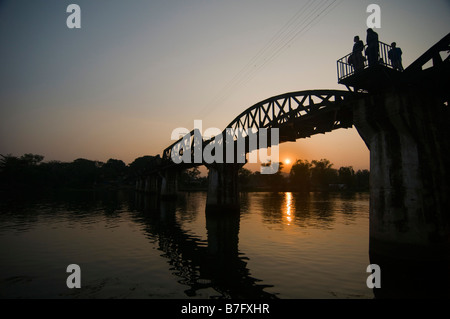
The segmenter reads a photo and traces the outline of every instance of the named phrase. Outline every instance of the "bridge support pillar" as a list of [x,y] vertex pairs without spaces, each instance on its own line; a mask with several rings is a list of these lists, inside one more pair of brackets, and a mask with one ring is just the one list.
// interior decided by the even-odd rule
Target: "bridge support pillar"
[[151,183],[150,176],[146,176],[144,180],[145,182],[144,192],[149,193],[150,193],[150,187]]
[[146,177],[145,180],[145,191],[146,193],[157,194],[159,195],[160,185],[159,179],[160,179],[158,175],[154,174],[151,175]]
[[[383,264],[387,274],[392,273],[394,278],[409,278],[411,287],[418,283],[413,278],[427,270],[433,260],[441,266],[443,261],[447,265],[450,258],[450,131],[450,111],[443,101],[421,92],[409,92],[397,93],[392,92],[376,95],[371,95],[354,107],[354,121],[356,128],[370,150],[370,252],[371,263]],[[441,279],[447,276],[449,268],[432,270],[434,266],[429,270],[434,274],[438,273]],[[416,273],[409,277],[406,273],[407,268]],[[404,282],[399,285],[406,289],[410,286]],[[392,263],[393,260],[403,260],[403,263]],[[424,282],[429,282],[436,279],[427,278]]]
[[239,212],[240,208],[239,201],[238,178],[238,171],[244,164],[218,164],[208,165],[208,189],[206,207],[206,212]]
[[135,189],[140,192],[144,191],[145,187],[145,178],[141,177],[137,177],[136,182]]
[[174,169],[171,170],[169,169],[163,172],[161,184],[161,198],[164,199],[169,199],[174,198],[177,196],[178,188],[178,171]]
[[235,260],[238,256],[238,239],[240,219],[239,212],[235,210],[233,210],[225,214],[215,213],[215,211],[207,210],[206,215],[206,227],[208,234],[208,249],[209,253],[215,256],[219,266],[223,267],[223,269],[226,269],[227,260]]

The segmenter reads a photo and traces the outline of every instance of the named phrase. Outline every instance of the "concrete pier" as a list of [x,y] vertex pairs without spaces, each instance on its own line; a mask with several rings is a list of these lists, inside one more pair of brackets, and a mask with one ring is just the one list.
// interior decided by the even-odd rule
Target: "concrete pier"
[[239,205],[238,174],[239,169],[244,165],[242,164],[215,164],[213,165],[208,165],[208,189],[206,207],[206,211],[229,212],[235,212],[240,210]]
[[135,190],[139,192],[140,192],[144,191],[145,181],[144,177],[140,176],[142,177],[137,177],[136,179]]
[[179,173],[177,169],[168,169],[164,171],[163,172],[161,176],[162,177],[161,184],[161,198],[164,199],[172,199],[176,197],[177,196],[178,188],[178,175]]
[[145,191],[146,193],[155,194],[160,194],[161,182],[161,177],[157,174],[151,174],[145,178]]
[[370,150],[370,169],[371,173],[370,190],[370,251],[373,256],[383,256],[408,260],[441,260],[450,258],[450,207],[449,202],[450,186],[450,116],[449,107],[433,95],[412,91],[406,92],[388,92],[375,95],[371,94],[365,100],[360,100],[354,108],[354,125]]

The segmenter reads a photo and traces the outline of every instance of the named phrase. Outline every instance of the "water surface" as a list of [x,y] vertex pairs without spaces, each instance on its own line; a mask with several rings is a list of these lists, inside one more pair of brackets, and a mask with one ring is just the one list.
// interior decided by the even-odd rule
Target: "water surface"
[[[225,216],[205,213],[206,192],[183,193],[175,200],[158,203],[157,199],[130,191],[84,192],[79,191],[35,198],[2,200],[0,222],[0,298],[157,298],[162,299],[183,298],[280,298],[288,299],[319,298],[373,298],[373,291],[366,286],[366,269],[369,264],[368,243],[369,194],[364,193],[273,193],[253,192],[241,194],[241,212],[239,216],[231,214]],[[81,269],[81,289],[68,289],[66,285],[67,274],[66,269],[69,264],[78,264]]]

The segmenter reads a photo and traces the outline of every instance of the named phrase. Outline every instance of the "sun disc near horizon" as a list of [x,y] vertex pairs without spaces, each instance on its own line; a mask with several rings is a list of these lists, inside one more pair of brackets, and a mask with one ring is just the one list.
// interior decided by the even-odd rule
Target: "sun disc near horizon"
[[287,166],[288,165],[292,162],[291,161],[288,157],[287,160],[286,158],[284,162]]

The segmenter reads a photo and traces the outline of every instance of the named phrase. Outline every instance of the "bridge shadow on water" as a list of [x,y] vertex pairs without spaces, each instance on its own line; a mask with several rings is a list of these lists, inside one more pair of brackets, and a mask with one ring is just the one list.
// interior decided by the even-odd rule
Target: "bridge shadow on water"
[[275,294],[267,293],[264,289],[271,286],[260,284],[260,280],[252,277],[247,266],[246,257],[238,250],[240,220],[239,213],[223,214],[206,213],[206,219],[207,241],[196,236],[183,229],[176,215],[177,201],[160,201],[156,196],[144,195],[136,193],[134,207],[129,207],[137,213],[136,219],[145,226],[149,239],[157,239],[163,257],[167,258],[173,274],[179,278],[178,282],[189,287],[184,291],[187,297],[197,297],[200,290],[211,289],[215,290],[211,298],[254,299],[277,299]]
[[[205,212],[207,239],[203,239],[184,229],[177,213],[179,207],[176,201],[161,201],[156,197],[136,193],[134,201],[130,208],[136,213],[136,219],[145,226],[149,239],[157,239],[163,257],[167,258],[173,274],[178,278],[178,282],[186,286],[185,293],[187,297],[198,297],[202,291],[209,289],[214,291],[212,298],[253,299],[278,299],[277,295],[264,290],[272,286],[259,283],[264,279],[253,278],[247,265],[248,258],[238,248],[241,213],[219,214]],[[371,263],[381,265],[381,288],[373,288],[374,299],[437,298],[449,298],[450,268],[448,261],[436,261],[429,259],[406,260],[386,258],[370,249],[374,243],[370,243],[368,254]],[[308,195],[297,194],[292,199],[292,206],[295,210],[295,222],[299,227],[303,223],[311,224],[320,229],[331,229],[335,220],[327,194],[316,194],[313,201]],[[265,207],[282,207],[289,203],[289,197],[279,193],[278,196],[269,196],[260,203]],[[268,222],[281,222],[286,217],[282,210],[266,209],[261,216]],[[196,218],[190,215],[189,205],[184,201],[183,218]],[[345,207],[346,218],[351,220],[355,214],[350,207]],[[354,194],[341,194],[341,196],[354,196]],[[185,197],[179,197],[178,200],[186,201]],[[378,246],[376,252],[380,251]]]

